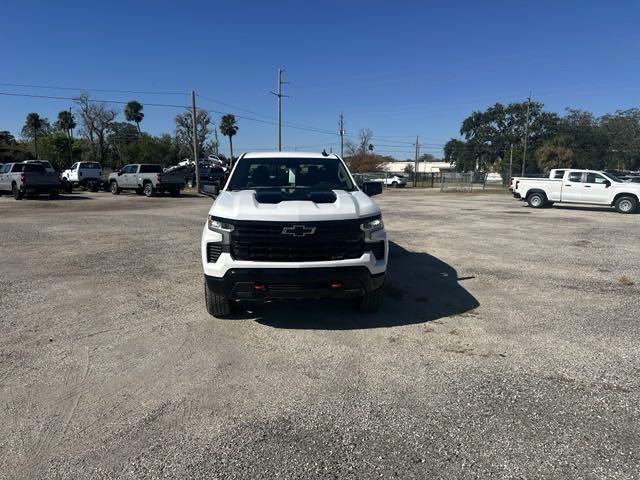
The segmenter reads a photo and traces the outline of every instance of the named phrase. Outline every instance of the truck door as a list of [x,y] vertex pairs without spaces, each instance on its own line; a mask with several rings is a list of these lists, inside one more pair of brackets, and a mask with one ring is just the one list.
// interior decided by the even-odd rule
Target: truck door
[[6,180],[7,175],[5,174],[8,170],[10,166],[10,164],[6,164],[4,165],[0,165],[0,191],[8,191],[8,188]]
[[79,181],[78,172],[78,168],[79,164],[78,163],[74,163],[71,167],[70,169],[69,176],[68,180],[71,182],[77,182]]
[[562,183],[561,202],[584,202],[584,193],[583,172],[575,171],[569,171]]
[[604,176],[594,172],[586,172],[586,181],[584,185],[584,201],[589,203],[610,205],[611,201],[611,193],[610,184]]
[[134,188],[136,184],[136,179],[137,165],[128,165],[123,168],[123,173],[121,176],[122,181],[120,185],[124,188]]

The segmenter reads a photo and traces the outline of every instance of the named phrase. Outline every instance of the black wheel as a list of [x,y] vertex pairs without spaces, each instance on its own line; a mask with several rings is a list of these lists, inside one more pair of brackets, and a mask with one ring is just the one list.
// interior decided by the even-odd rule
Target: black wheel
[[215,293],[210,288],[205,279],[204,283],[206,308],[209,314],[215,317],[222,318],[231,315],[232,311],[232,301],[228,298]]
[[99,182],[97,181],[91,181],[87,183],[87,187],[90,192],[98,192],[99,190]]
[[49,193],[50,198],[55,199],[59,198],[60,195],[58,190],[54,190]]
[[393,181],[392,184],[393,187],[396,188],[398,187],[398,183],[397,181]]
[[546,195],[542,193],[537,193],[537,192],[529,195],[527,198],[528,205],[532,208],[543,208],[547,202]]
[[153,197],[156,193],[152,183],[148,182],[144,184],[143,189],[144,195],[148,197]]
[[119,195],[121,191],[116,181],[114,180],[113,179],[110,183],[110,190],[113,195]]
[[194,184],[193,179],[190,178],[189,180],[188,178],[186,184],[188,188],[193,188],[194,186]]
[[616,211],[620,213],[629,214],[633,213],[637,210],[638,206],[638,202],[636,198],[632,196],[622,196],[617,198],[615,202],[615,207]]
[[20,200],[23,198],[24,194],[17,186],[15,183],[12,186],[12,193],[14,197],[16,200]]
[[383,302],[384,296],[384,287],[368,292],[361,298],[358,306],[361,311],[366,312],[374,312],[378,310],[381,306]]

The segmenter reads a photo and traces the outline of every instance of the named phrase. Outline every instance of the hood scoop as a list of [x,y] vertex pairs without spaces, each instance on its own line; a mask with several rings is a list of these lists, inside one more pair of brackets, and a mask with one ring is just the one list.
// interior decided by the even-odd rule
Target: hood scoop
[[334,191],[297,191],[291,194],[285,194],[281,191],[258,190],[255,194],[255,200],[261,204],[277,204],[286,201],[310,201],[319,204],[334,203],[338,199]]

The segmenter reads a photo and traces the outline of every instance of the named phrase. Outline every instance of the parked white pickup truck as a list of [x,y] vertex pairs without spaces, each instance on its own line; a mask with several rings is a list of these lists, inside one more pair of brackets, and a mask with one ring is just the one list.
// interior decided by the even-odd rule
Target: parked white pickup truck
[[557,202],[613,206],[620,213],[634,213],[638,208],[640,201],[640,184],[624,182],[612,174],[601,171],[566,169],[561,179],[551,178],[547,179],[523,178],[516,179],[514,187],[514,197],[526,200],[531,208],[541,208],[552,205]]
[[237,160],[227,183],[211,208],[202,235],[201,251],[205,282],[205,300],[208,312],[217,317],[229,315],[236,301],[260,302],[276,299],[331,298],[352,298],[363,311],[377,310],[382,301],[388,254],[387,236],[382,221],[380,208],[369,196],[382,193],[382,183],[366,182],[359,189],[340,156],[297,152],[245,153]]
[[76,162],[68,169],[64,170],[61,174],[61,181],[63,190],[70,193],[73,187],[79,186],[92,191],[97,191],[102,183],[102,168],[99,163],[90,161],[84,162]]

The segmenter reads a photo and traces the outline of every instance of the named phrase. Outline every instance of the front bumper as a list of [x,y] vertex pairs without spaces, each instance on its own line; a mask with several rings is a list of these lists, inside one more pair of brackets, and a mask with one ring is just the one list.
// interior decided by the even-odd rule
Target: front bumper
[[379,289],[384,285],[385,273],[372,275],[367,267],[362,266],[335,268],[299,268],[295,269],[287,268],[231,268],[221,278],[205,275],[205,279],[210,289],[219,295],[238,300],[264,301],[270,299],[334,298],[353,298],[362,296],[367,292]]

